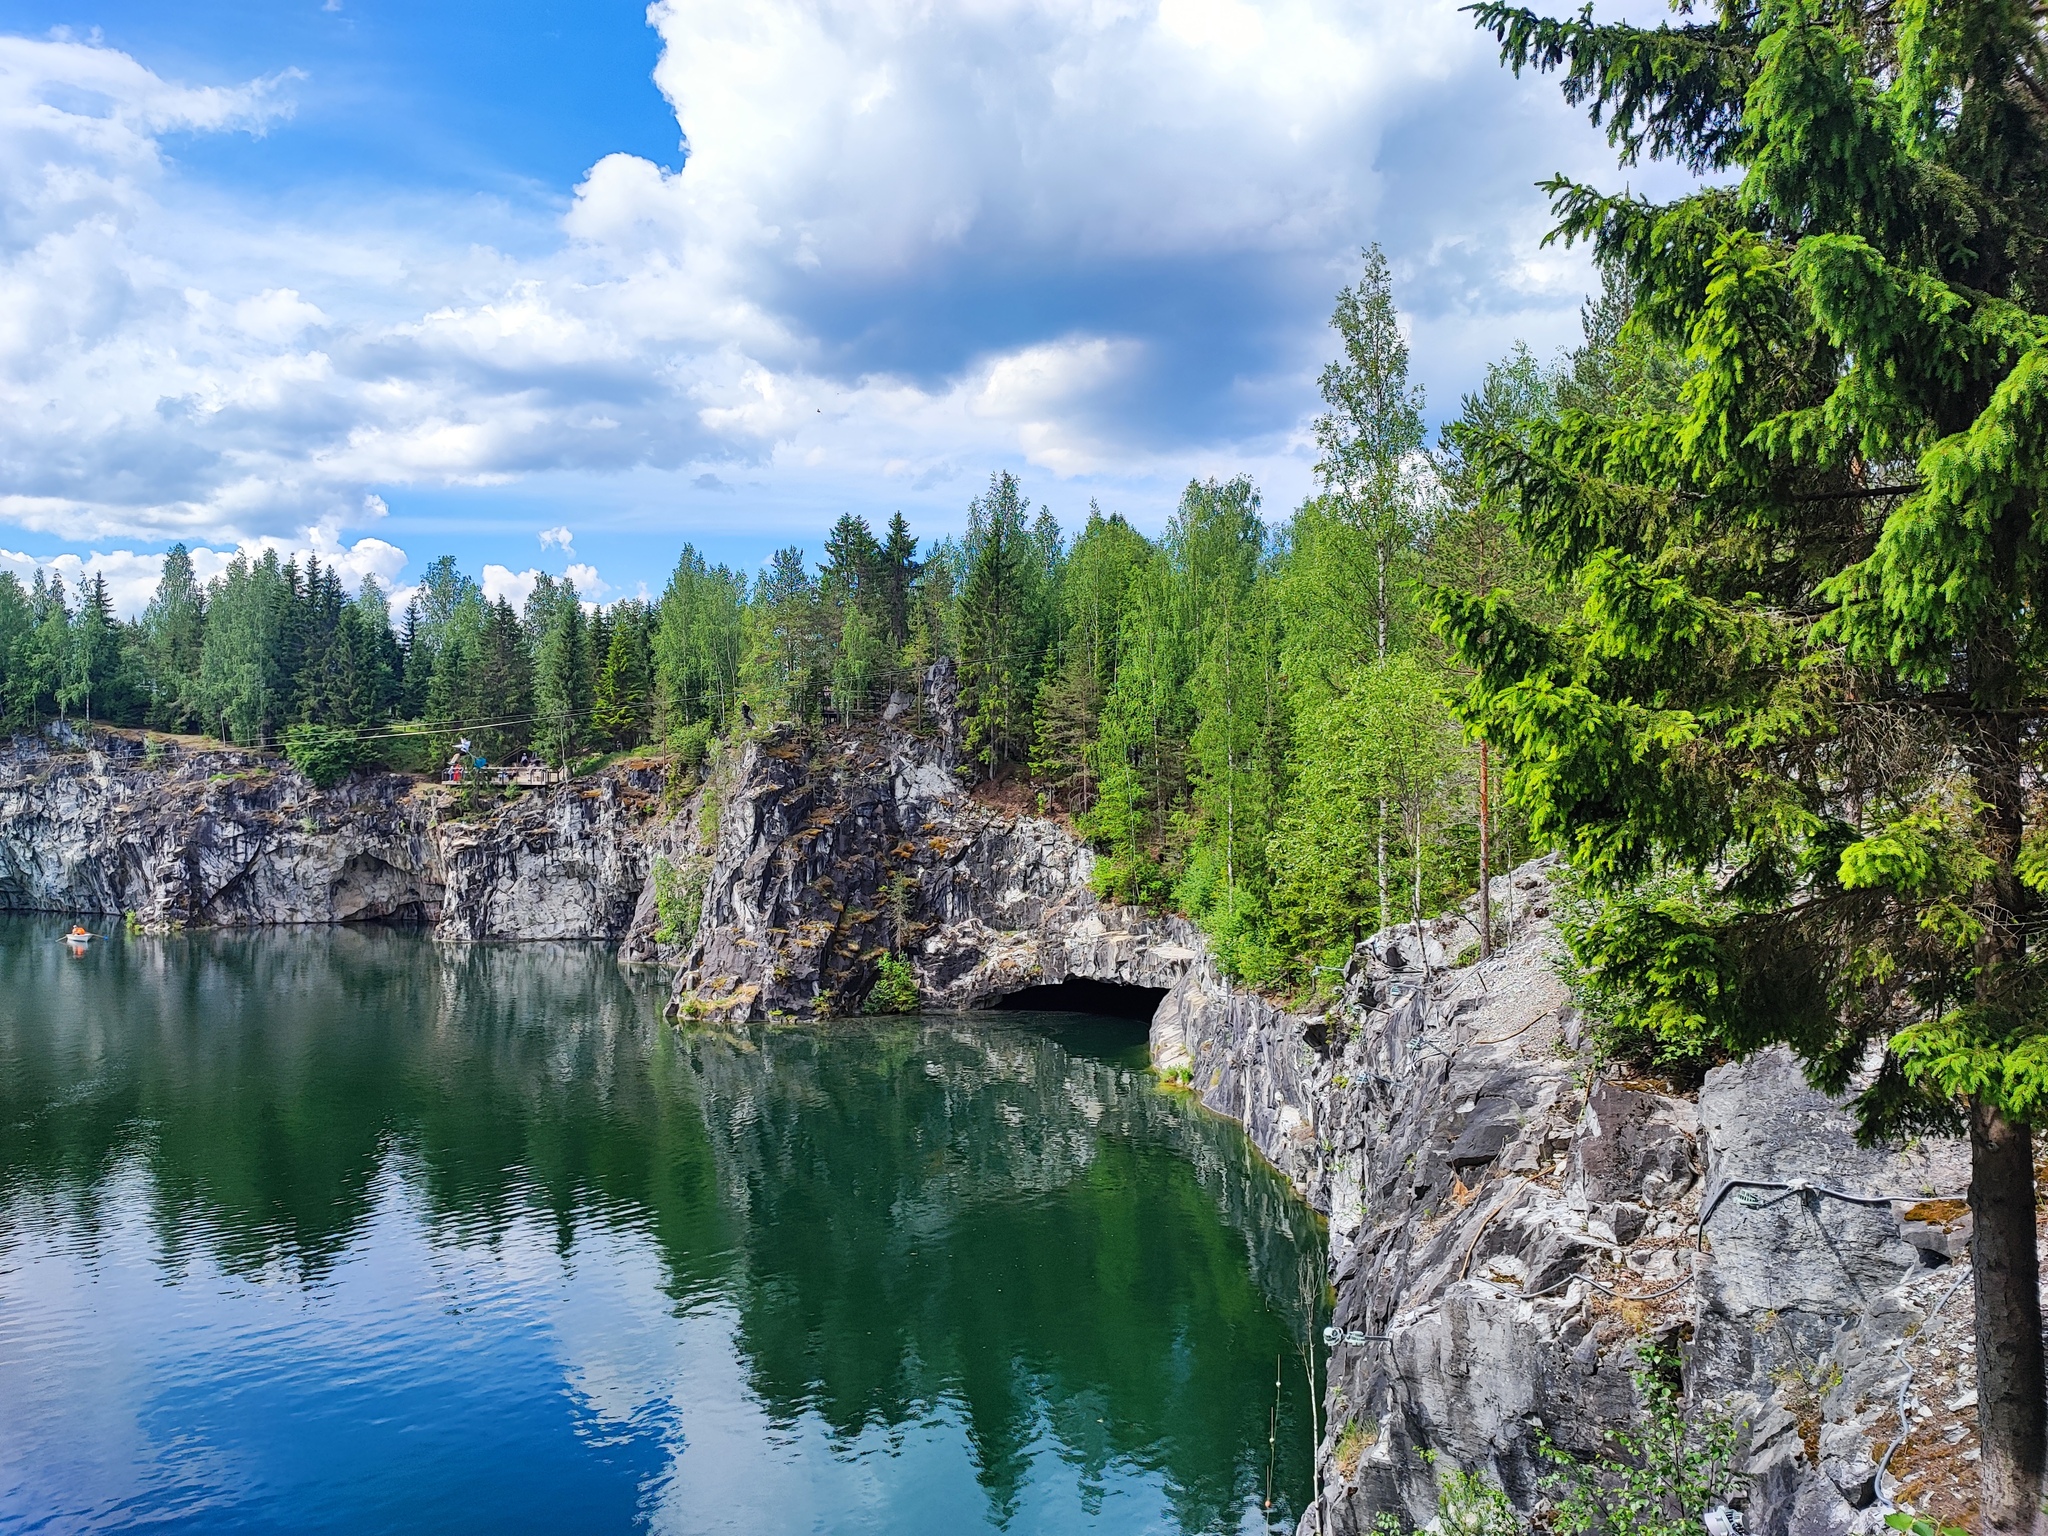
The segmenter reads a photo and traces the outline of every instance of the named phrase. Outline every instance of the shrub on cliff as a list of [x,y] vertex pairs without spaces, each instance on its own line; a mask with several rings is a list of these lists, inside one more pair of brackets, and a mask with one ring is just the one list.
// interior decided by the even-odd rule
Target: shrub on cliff
[[657,856],[653,868],[657,915],[657,926],[653,936],[658,943],[668,945],[687,943],[694,938],[701,918],[707,873],[701,863],[695,862],[680,870],[667,856]]
[[305,724],[289,727],[284,734],[284,752],[294,767],[317,787],[324,789],[338,783],[356,765],[358,750],[356,734],[350,730],[320,725]]
[[1644,1415],[1634,1429],[1613,1431],[1606,1453],[1582,1460],[1566,1453],[1543,1435],[1553,1470],[1543,1478],[1543,1491],[1550,1505],[1548,1527],[1561,1536],[1689,1536],[1705,1528],[1706,1512],[1726,1504],[1741,1486],[1734,1457],[1742,1427],[1731,1415],[1707,1405],[1688,1404],[1677,1385],[1678,1359],[1670,1352],[1646,1348],[1630,1376]]
[[899,1014],[916,1012],[921,1001],[914,971],[908,962],[892,955],[884,955],[878,963],[877,978],[863,1005],[863,1012],[869,1014]]

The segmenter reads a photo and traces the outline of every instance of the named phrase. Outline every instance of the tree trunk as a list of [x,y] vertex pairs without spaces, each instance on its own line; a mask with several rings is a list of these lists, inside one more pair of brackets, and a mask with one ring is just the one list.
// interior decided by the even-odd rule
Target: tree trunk
[[1974,1221],[1971,1249],[1974,1269],[1977,1390],[1981,1446],[1980,1505],[1985,1536],[2015,1536],[2044,1530],[2042,1513],[2044,1452],[2048,1452],[2048,1413],[2044,1413],[2044,1371],[2038,1281],[2032,1140],[2029,1128],[2006,1119],[1995,1107],[1980,1101],[1971,1105],[1972,1178],[1970,1200]]
[[1412,910],[1412,929],[1417,949],[1417,962],[1422,970],[1426,990],[1430,974],[1421,924],[1423,861],[1423,841],[1425,829],[1422,806],[1418,804],[1414,819]]
[[1376,634],[1378,659],[1385,661],[1388,655],[1388,610],[1387,599],[1388,555],[1386,542],[1382,537],[1376,548],[1377,583],[1376,612]]
[[1482,960],[1492,954],[1492,924],[1491,897],[1489,759],[1488,745],[1483,739],[1479,745],[1478,790],[1479,834],[1479,906],[1480,928],[1479,952]]
[[[1386,543],[1383,537],[1376,546],[1377,584],[1376,613],[1378,660],[1384,664],[1388,655],[1387,583],[1388,555]],[[1386,823],[1389,812],[1388,797],[1382,793],[1379,804],[1379,826],[1377,838],[1377,872],[1381,930],[1391,926],[1386,839]]]
[[[1991,1100],[1973,1099],[1970,1104],[1976,1345],[1981,1452],[1980,1510],[1985,1536],[2048,1531],[2042,1510],[2044,1459],[2048,1459],[2048,1382],[2044,1382],[2031,1130],[2008,1119]],[[1973,703],[1982,711],[1967,752],[1978,811],[1979,846],[1991,865],[1972,902],[1983,926],[1975,948],[1975,1002],[1995,1019],[2027,1004],[2024,928],[2031,904],[2015,868],[2025,829],[2024,753],[2016,718],[2002,709],[2016,693],[2009,636],[1972,646],[1969,671]]]
[[1379,909],[1379,928],[1383,931],[1391,927],[1386,830],[1386,821],[1390,810],[1388,797],[1383,794],[1380,798],[1376,843],[1377,880]]

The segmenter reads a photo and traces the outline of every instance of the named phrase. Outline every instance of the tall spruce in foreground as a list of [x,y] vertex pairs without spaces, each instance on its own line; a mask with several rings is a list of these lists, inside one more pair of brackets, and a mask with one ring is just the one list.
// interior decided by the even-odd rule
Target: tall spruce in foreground
[[2042,1526],[2044,1401],[2031,1126],[2048,1115],[2048,1014],[2040,892],[2048,886],[2048,808],[2040,794],[2048,658],[2048,65],[2037,15],[2022,3],[1722,6],[1714,20],[1651,30],[1547,19],[1500,4],[1475,7],[1512,66],[1561,70],[1567,99],[1590,104],[1628,163],[1645,152],[1717,175],[1716,183],[1666,206],[1552,182],[1564,237],[1592,239],[1633,290],[1631,329],[1682,354],[1685,378],[1670,406],[1621,394],[1496,441],[1490,472],[1513,493],[1518,529],[1570,585],[1570,613],[1546,627],[1496,593],[1441,593],[1439,622],[1476,677],[1467,718],[1508,755],[1508,786],[1605,900],[1576,943],[1604,984],[1667,1042],[1699,1041],[1739,1053],[1788,1042],[1824,1090],[1852,1088],[1867,1137],[1935,1127],[1967,1130],[1971,1147],[1982,1519],[1990,1532]]

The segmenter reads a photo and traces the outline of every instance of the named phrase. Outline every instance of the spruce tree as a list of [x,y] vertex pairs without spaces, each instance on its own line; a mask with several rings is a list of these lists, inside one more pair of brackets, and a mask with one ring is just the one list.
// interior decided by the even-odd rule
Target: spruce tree
[[1047,554],[1042,533],[1036,540],[1025,521],[1028,508],[1015,475],[997,471],[987,491],[970,505],[967,578],[959,600],[961,693],[970,756],[993,778],[1004,766],[1025,761],[1030,737],[1029,711],[1043,649],[1043,571]]
[[873,695],[891,681],[892,646],[888,644],[887,588],[882,549],[865,520],[852,513],[840,517],[826,541],[826,561],[820,573],[820,594],[826,642],[831,647],[830,684],[834,706],[843,719],[853,720],[873,702]]
[[163,729],[181,730],[192,724],[197,714],[196,690],[204,623],[204,595],[185,544],[177,543],[165,554],[157,588],[143,614],[145,664],[149,681],[149,722]]
[[529,601],[528,620],[539,624],[539,637],[535,652],[534,679],[535,739],[558,766],[565,765],[580,740],[588,713],[585,663],[586,627],[574,584],[565,580],[548,585],[545,610],[538,613]]
[[30,592],[13,572],[0,572],[0,725],[19,726],[32,723],[35,709],[30,655],[36,629]]
[[63,681],[59,690],[60,704],[78,708],[88,726],[97,718],[103,721],[119,712],[112,695],[117,687],[121,658],[121,634],[103,574],[96,573],[89,582],[82,582],[78,610],[72,619]]
[[891,516],[879,554],[878,570],[880,609],[891,645],[899,651],[910,641],[913,586],[922,568],[916,560],[917,542],[899,510]]
[[592,732],[601,742],[614,747],[628,747],[639,741],[646,717],[650,680],[646,644],[636,605],[621,605],[621,610],[614,615],[603,663],[593,684]]
[[2037,15],[2021,3],[1835,5],[1789,1],[1656,30],[1547,19],[1503,4],[1477,7],[1513,66],[1562,70],[1567,98],[1590,104],[1627,161],[1646,153],[1719,175],[1669,205],[1553,182],[1563,235],[1588,239],[1627,276],[1633,331],[1681,358],[1676,403],[1598,398],[1494,444],[1490,473],[1515,501],[1517,530],[1550,561],[1573,601],[1565,619],[1544,625],[1498,594],[1443,593],[1440,619],[1463,661],[1477,669],[1468,718],[1509,755],[1508,780],[1541,835],[1562,842],[1606,905],[1576,942],[1607,988],[1665,1041],[1744,1052],[1785,1041],[1826,1091],[1853,1089],[1866,1136],[1958,1128],[1971,1142],[1982,1517],[1991,1532],[2039,1528],[2047,1431],[2037,1274],[2032,1126],[2048,1114],[2048,988],[2040,971],[2048,831],[2038,794],[2048,693],[2048,186],[2048,67]]
[[363,691],[360,706],[367,720],[380,724],[391,720],[401,709],[405,658],[400,640],[392,631],[388,599],[380,583],[371,575],[365,575],[352,605],[359,636],[366,646],[360,676]]
[[821,575],[821,586],[828,601],[838,605],[873,607],[880,595],[881,549],[865,519],[850,513],[839,518],[825,540],[826,559]]
[[398,643],[401,657],[398,687],[399,711],[406,719],[418,719],[424,714],[426,693],[432,670],[432,653],[420,598],[416,592],[409,600],[401,621]]
[[60,698],[71,648],[71,613],[63,578],[53,570],[46,576],[40,568],[35,574],[31,591],[32,632],[25,649],[23,692],[30,702],[30,714],[56,713],[62,718],[69,702]]
[[282,662],[287,652],[284,631],[291,614],[291,583],[274,550],[266,550],[253,561],[239,553],[209,587],[207,597],[208,618],[202,646],[198,689],[205,724],[227,738],[245,745],[265,745],[284,721],[287,679]]
[[529,717],[533,712],[533,667],[519,615],[502,595],[489,606],[485,623],[479,680],[482,708],[492,720],[505,722],[480,733],[480,745],[488,760],[503,762],[525,747],[536,733]]
[[493,717],[494,707],[481,693],[488,615],[480,590],[466,579],[441,624],[425,699],[425,718],[448,727],[451,740],[472,722]]

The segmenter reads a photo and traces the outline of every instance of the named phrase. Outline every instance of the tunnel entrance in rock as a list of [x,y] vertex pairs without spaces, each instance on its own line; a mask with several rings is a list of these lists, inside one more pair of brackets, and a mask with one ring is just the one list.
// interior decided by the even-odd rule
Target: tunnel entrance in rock
[[1028,987],[1004,996],[995,1005],[1000,1011],[1035,1011],[1080,1013],[1149,1023],[1168,989],[1111,983],[1082,978],[1071,978],[1061,983]]
[[441,904],[442,887],[423,881],[419,875],[399,869],[373,853],[359,853],[349,856],[331,895],[335,921],[348,925],[380,924],[400,926],[421,925],[436,921]]

